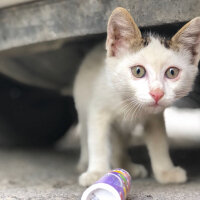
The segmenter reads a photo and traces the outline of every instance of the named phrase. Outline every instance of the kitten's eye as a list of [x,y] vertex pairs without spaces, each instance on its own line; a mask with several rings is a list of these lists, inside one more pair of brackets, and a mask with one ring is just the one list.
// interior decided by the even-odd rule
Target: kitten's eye
[[145,76],[146,72],[145,68],[142,66],[138,65],[131,68],[131,70],[133,75],[137,78],[141,78]]
[[171,68],[167,69],[166,73],[165,71],[165,76],[170,79],[173,79],[177,77],[179,73],[179,69],[175,67],[169,67]]

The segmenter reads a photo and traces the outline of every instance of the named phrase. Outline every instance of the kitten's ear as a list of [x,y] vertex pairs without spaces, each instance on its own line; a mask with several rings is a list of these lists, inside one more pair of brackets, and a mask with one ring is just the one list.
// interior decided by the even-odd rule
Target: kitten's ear
[[127,10],[123,8],[119,7],[112,12],[112,13],[109,19],[107,29],[107,39],[106,43],[107,55],[110,56],[116,56],[120,55],[120,53],[128,50],[132,48],[137,47],[137,45],[141,44],[142,38],[141,33],[139,29],[131,16]]
[[188,51],[191,55],[191,60],[192,64],[198,65],[199,60],[200,56],[200,17],[196,17],[185,25],[173,36],[171,40],[172,42],[172,46],[174,46],[176,48],[183,48]]

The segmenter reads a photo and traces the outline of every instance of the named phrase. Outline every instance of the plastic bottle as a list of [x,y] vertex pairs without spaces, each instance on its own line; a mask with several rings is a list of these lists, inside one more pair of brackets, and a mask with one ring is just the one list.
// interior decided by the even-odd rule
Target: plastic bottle
[[127,196],[127,195],[130,191],[131,185],[131,177],[129,173],[123,169],[119,169],[121,168],[113,170],[105,175],[99,180],[94,184],[88,188],[86,190],[83,194],[81,200],[125,200]]

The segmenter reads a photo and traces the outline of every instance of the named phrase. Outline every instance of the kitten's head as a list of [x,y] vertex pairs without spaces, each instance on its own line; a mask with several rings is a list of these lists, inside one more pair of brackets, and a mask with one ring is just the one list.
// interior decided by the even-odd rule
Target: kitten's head
[[122,8],[116,8],[113,12],[108,22],[106,47],[107,51],[107,70],[108,78],[112,86],[114,91],[118,93],[123,100],[129,102],[132,106],[145,108],[144,109],[151,113],[156,113],[161,111],[166,107],[172,104],[176,100],[186,95],[190,92],[198,70],[197,64],[198,65],[200,49],[200,17],[195,18],[188,23],[181,29],[169,40],[168,40],[150,35],[145,38],[141,36],[141,32],[128,12],[128,11]]

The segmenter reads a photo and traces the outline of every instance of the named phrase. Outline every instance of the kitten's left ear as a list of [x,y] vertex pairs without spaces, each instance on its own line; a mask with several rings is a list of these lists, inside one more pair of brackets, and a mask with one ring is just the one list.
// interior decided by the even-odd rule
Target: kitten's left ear
[[192,59],[191,58],[192,64],[198,65],[198,64],[200,57],[200,17],[196,17],[185,25],[171,38],[172,46],[185,49],[186,50],[190,52]]
[[119,7],[112,12],[112,13],[109,19],[107,27],[107,39],[106,43],[107,55],[111,57],[114,56],[119,56],[125,52],[136,47],[141,44],[142,38],[141,33],[139,29],[131,16],[127,10],[123,8]]

